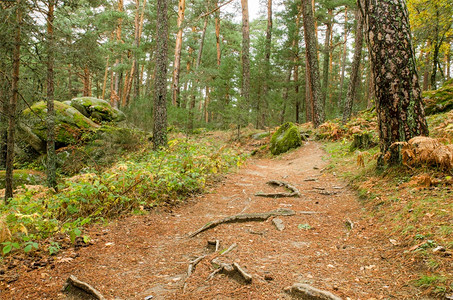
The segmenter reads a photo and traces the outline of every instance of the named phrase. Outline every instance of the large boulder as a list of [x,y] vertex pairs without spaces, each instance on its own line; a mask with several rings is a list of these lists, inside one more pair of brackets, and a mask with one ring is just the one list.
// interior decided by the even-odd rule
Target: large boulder
[[[83,115],[73,107],[58,101],[54,101],[55,113],[55,140],[57,148],[77,143],[85,132],[89,132],[94,130],[100,126],[98,125]],[[45,145],[47,138],[47,126],[46,124],[47,110],[46,102],[41,101],[41,102],[36,103],[29,108],[23,111],[23,121],[19,127],[19,136],[37,151],[41,153],[45,152]]]
[[287,151],[293,148],[296,148],[302,145],[302,141],[301,136],[297,127],[293,123],[289,122],[282,125],[273,135],[270,142],[270,150],[273,155],[278,155]]
[[[13,173],[13,183],[14,187],[17,187],[25,184],[28,185],[41,185],[45,183],[45,175],[44,173],[32,170],[14,170]],[[1,189],[5,188],[5,185],[6,171],[2,170],[0,172],[0,187]]]
[[119,110],[111,106],[107,101],[100,99],[92,97],[82,97],[78,98],[73,98],[71,101],[71,105],[84,115],[84,116],[93,120],[98,123],[105,122],[119,122],[125,120],[126,118],[125,114]]

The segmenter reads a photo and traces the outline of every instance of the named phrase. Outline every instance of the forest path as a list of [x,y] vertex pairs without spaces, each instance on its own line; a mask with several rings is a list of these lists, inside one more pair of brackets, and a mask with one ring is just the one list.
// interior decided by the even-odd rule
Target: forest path
[[[54,268],[47,266],[21,274],[18,280],[10,284],[6,293],[0,295],[4,299],[66,299],[61,291],[64,282],[71,274],[97,288],[107,299],[144,299],[150,296],[154,299],[289,299],[282,289],[295,283],[307,283],[317,288],[329,291],[345,299],[422,299],[408,283],[410,279],[401,257],[395,254],[395,249],[386,237],[379,236],[371,219],[367,217],[354,191],[350,190],[332,174],[323,171],[328,162],[320,144],[310,141],[300,148],[277,158],[251,158],[237,173],[229,175],[209,193],[189,199],[187,203],[168,212],[157,210],[146,216],[133,216],[122,219],[106,226],[97,225],[88,230],[94,244],[76,251],[70,250],[59,254]],[[236,242],[237,247],[222,257],[222,261],[236,262],[253,276],[252,283],[245,285],[222,274],[216,274],[211,280],[205,280],[213,270],[209,258],[202,259],[191,276],[186,279],[188,265],[194,258],[210,253],[206,247],[208,240],[220,240],[222,250]],[[295,210],[295,216],[281,216],[285,229],[278,232],[270,218],[266,221],[223,224],[203,232],[190,239],[188,235],[210,221],[241,213],[269,212],[280,208]],[[277,190],[265,184],[270,180],[280,180],[288,182],[298,188],[301,194],[301,198],[266,198],[254,196],[258,192],[272,192]]]

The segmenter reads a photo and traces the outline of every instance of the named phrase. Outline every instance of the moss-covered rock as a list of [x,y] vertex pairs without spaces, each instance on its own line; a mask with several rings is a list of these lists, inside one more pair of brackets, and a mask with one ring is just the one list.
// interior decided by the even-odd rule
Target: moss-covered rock
[[252,139],[256,140],[260,140],[265,138],[269,136],[271,134],[268,132],[259,132],[257,133],[256,133],[251,136],[252,138]]
[[444,85],[444,86],[437,90],[433,91],[427,91],[423,92],[423,96],[425,104],[425,109],[426,115],[439,114],[437,113],[447,112],[453,109],[453,82],[448,81]]
[[84,115],[84,116],[93,120],[98,123],[105,122],[118,122],[122,121],[126,119],[125,114],[119,110],[111,106],[107,101],[100,99],[92,97],[82,97],[78,98],[73,98],[71,101],[71,105]]
[[302,140],[298,129],[293,123],[289,122],[282,125],[273,135],[271,139],[270,146],[270,150],[273,155],[278,155],[287,151],[293,148],[296,148],[302,145]]
[[[13,173],[13,183],[14,187],[17,187],[25,184],[30,185],[41,185],[45,183],[45,174],[37,171],[31,170],[14,170]],[[0,170],[0,188],[5,188],[5,179],[6,171],[2,170],[1,172]]]
[[[54,101],[55,113],[55,140],[57,148],[77,143],[84,132],[96,129],[99,125],[82,115],[78,110],[59,101]],[[43,101],[36,103],[28,109],[24,110],[23,115],[23,122],[19,131],[20,137],[26,141],[30,141],[30,146],[34,148],[37,151],[41,152],[43,151],[42,147],[45,143],[47,139],[47,127],[46,123],[47,111],[46,103]]]

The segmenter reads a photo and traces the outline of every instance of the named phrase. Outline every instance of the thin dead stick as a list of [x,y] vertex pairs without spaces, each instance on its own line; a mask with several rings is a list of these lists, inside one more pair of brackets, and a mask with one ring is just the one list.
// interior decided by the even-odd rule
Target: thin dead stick
[[208,223],[199,229],[189,235],[189,237],[194,237],[200,233],[207,230],[215,227],[221,224],[228,223],[246,222],[255,221],[264,221],[273,216],[291,216],[295,214],[295,212],[291,210],[285,209],[278,209],[273,211],[262,213],[258,213],[242,214],[231,216]]

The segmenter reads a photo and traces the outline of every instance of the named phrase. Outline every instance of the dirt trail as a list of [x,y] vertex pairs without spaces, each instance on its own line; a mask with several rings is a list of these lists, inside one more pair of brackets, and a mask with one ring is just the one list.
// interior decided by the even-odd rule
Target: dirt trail
[[[72,274],[94,286],[108,299],[144,299],[151,295],[155,299],[289,299],[282,289],[295,283],[307,283],[317,288],[329,291],[345,299],[423,299],[408,282],[411,278],[388,238],[379,236],[371,220],[367,219],[355,194],[333,175],[322,172],[328,163],[319,143],[309,142],[298,150],[274,159],[251,159],[236,173],[229,176],[209,193],[191,199],[184,205],[175,209],[170,213],[157,210],[146,216],[134,216],[123,219],[107,226],[95,226],[87,232],[93,239],[94,244],[76,251],[66,251],[58,255],[53,266],[47,266],[30,271],[18,270],[20,277],[0,293],[1,299],[65,299],[60,291],[65,280]],[[213,270],[208,259],[203,259],[190,277],[186,279],[188,263],[195,258],[208,253],[207,240],[220,240],[222,250],[236,242],[237,247],[221,258],[226,261],[236,262],[247,270],[254,278],[251,284],[245,285],[219,273],[209,280],[205,280]],[[280,217],[285,225],[284,231],[278,231],[271,221],[223,224],[201,233],[192,239],[188,235],[208,222],[231,215],[242,213],[266,212],[280,208],[293,209],[297,215]],[[266,198],[254,196],[257,192],[271,192],[277,190],[265,184],[269,180],[282,180],[290,183],[301,191],[301,198]],[[300,212],[317,212],[311,215]],[[184,282],[187,286],[183,295]]]

